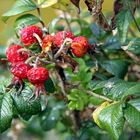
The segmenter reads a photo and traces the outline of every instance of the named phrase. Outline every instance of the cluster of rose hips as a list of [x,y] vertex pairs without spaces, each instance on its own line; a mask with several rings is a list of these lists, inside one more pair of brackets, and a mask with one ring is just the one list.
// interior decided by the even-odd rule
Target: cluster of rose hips
[[[47,34],[45,35],[44,36],[43,32],[40,27],[34,25],[23,28],[21,31],[20,40],[22,45],[15,44],[11,44],[8,48],[6,52],[7,58],[11,65],[9,66],[11,66],[10,70],[14,77],[12,81],[12,85],[20,85],[21,90],[23,86],[23,82],[26,78],[30,82],[35,86],[34,94],[36,95],[36,99],[40,94],[41,93],[45,93],[44,82],[49,78],[49,74],[48,69],[45,68],[39,65],[37,62],[33,65],[31,65],[28,61],[32,56],[32,52],[30,49],[30,47],[36,44],[41,48],[41,50],[40,54],[46,54],[45,57],[50,60],[50,58],[46,56],[50,53],[53,57],[54,59],[59,59],[60,55],[64,54],[68,55],[69,53],[77,57],[83,57],[87,52],[89,48],[89,44],[88,40],[84,37],[83,36],[75,37],[73,33],[68,31],[62,31],[58,32],[54,35]],[[39,56],[40,55],[35,55],[36,57],[36,61],[38,60]],[[29,50],[30,51],[25,51],[25,50]]]

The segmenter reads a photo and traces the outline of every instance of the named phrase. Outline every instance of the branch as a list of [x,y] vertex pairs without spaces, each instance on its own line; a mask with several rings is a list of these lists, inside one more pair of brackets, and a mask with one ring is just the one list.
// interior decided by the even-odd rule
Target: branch
[[46,29],[46,27],[42,19],[41,12],[40,13],[40,8],[37,8],[37,11],[39,16],[40,22],[42,25],[42,27]]
[[57,70],[54,72],[56,72],[56,76],[57,76],[60,83],[60,87],[64,97],[66,98],[67,96],[65,89],[65,86],[63,81]]
[[133,14],[132,10],[130,10],[131,15],[136,26],[139,32],[140,32],[140,28]]
[[63,11],[65,21],[66,21],[69,31],[73,32],[72,31],[71,26],[69,20],[68,22],[67,16],[65,11]]
[[121,47],[128,56],[133,60],[134,60],[135,63],[140,64],[140,60],[136,55],[131,52],[127,50],[127,46],[123,46]]
[[81,88],[78,88],[88,94],[97,98],[99,98],[105,100],[109,102],[113,102],[114,101],[106,97],[95,93],[89,90],[85,90]]

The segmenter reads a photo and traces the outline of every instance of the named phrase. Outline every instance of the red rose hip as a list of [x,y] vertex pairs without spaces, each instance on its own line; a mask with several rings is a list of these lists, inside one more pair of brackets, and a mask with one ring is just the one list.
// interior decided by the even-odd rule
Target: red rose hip
[[57,46],[60,47],[61,47],[62,44],[65,38],[69,38],[73,40],[75,36],[74,35],[72,32],[68,31],[62,31],[58,32],[55,36],[55,41],[54,41]]
[[47,69],[42,67],[37,67],[30,69],[27,74],[28,79],[31,83],[35,85],[35,87],[34,94],[36,95],[36,99],[41,93],[46,93],[44,85],[44,83],[49,77],[49,73]]
[[21,40],[25,46],[29,46],[34,44],[37,43],[38,43],[38,41],[34,35],[34,33],[38,35],[40,38],[41,40],[43,36],[43,33],[40,27],[33,25],[26,27],[23,29],[22,28],[21,35]]
[[27,53],[21,52],[17,52],[24,47],[21,46],[19,45],[14,44],[16,45],[12,45],[7,49],[6,54],[8,61],[12,63],[16,63],[18,62],[25,61],[28,57],[29,55]]
[[24,62],[21,62],[13,64],[10,70],[11,70],[11,72],[14,76],[20,78],[18,79],[23,79],[27,78],[27,73],[29,69],[30,71],[31,67],[27,64],[24,63]]
[[89,47],[89,43],[87,39],[88,38],[82,37],[84,36],[80,36],[75,38],[74,39],[71,45],[72,51],[73,54],[77,57],[83,57],[87,52]]

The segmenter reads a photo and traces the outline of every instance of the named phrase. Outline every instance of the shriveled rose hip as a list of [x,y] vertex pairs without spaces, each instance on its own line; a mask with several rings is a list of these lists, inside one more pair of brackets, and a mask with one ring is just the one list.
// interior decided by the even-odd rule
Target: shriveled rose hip
[[34,44],[37,43],[38,43],[38,41],[36,37],[35,38],[34,34],[37,34],[41,40],[43,37],[43,33],[40,27],[33,25],[26,27],[23,29],[22,28],[21,35],[21,40],[25,46],[29,46]]
[[7,49],[6,54],[8,61],[12,63],[17,63],[18,62],[25,61],[28,57],[29,55],[27,53],[23,52],[17,52],[21,49],[23,49],[23,47],[19,45],[13,44],[15,45],[12,45]]
[[42,49],[45,53],[46,52],[53,48],[54,36],[50,35],[46,35],[43,39]]
[[72,44],[71,45],[72,53],[77,57],[83,57],[87,52],[89,48],[89,43],[86,37],[82,36],[81,36],[74,38]]

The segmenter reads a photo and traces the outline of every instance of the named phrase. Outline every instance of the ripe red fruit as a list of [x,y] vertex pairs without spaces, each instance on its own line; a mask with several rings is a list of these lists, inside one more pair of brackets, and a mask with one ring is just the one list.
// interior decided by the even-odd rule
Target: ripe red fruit
[[29,55],[26,53],[22,52],[18,52],[18,50],[24,48],[22,46],[18,45],[14,44],[16,45],[12,45],[7,49],[6,54],[7,58],[9,62],[13,63],[17,62],[15,63],[19,62],[24,61],[28,58]]
[[27,74],[28,79],[31,83],[35,85],[35,87],[34,94],[36,95],[36,99],[41,93],[46,93],[44,85],[44,83],[49,77],[49,73],[47,69],[42,67],[37,67],[30,69]]
[[48,35],[45,36],[43,40],[42,49],[45,53],[46,52],[50,50],[53,46],[54,38],[54,36],[48,34]]
[[21,31],[21,40],[25,46],[29,46],[34,44],[39,42],[38,41],[36,38],[36,36],[35,38],[33,34],[36,33],[42,40],[43,34],[43,33],[40,27],[33,25],[26,27]]
[[55,40],[54,41],[57,46],[60,47],[66,37],[67,38],[74,39],[74,37],[75,37],[73,33],[68,31],[62,31],[58,32],[55,36]]
[[74,39],[71,45],[72,51],[73,54],[77,57],[83,57],[85,53],[86,55],[87,52],[89,47],[89,43],[87,39],[88,38],[82,37],[84,36],[80,36],[75,38]]
[[20,62],[18,63],[14,63],[11,68],[11,70],[10,68],[11,72],[14,76],[20,78],[18,79],[23,79],[27,78],[27,73],[30,68],[31,70],[31,67],[27,64],[24,63],[24,62]]

